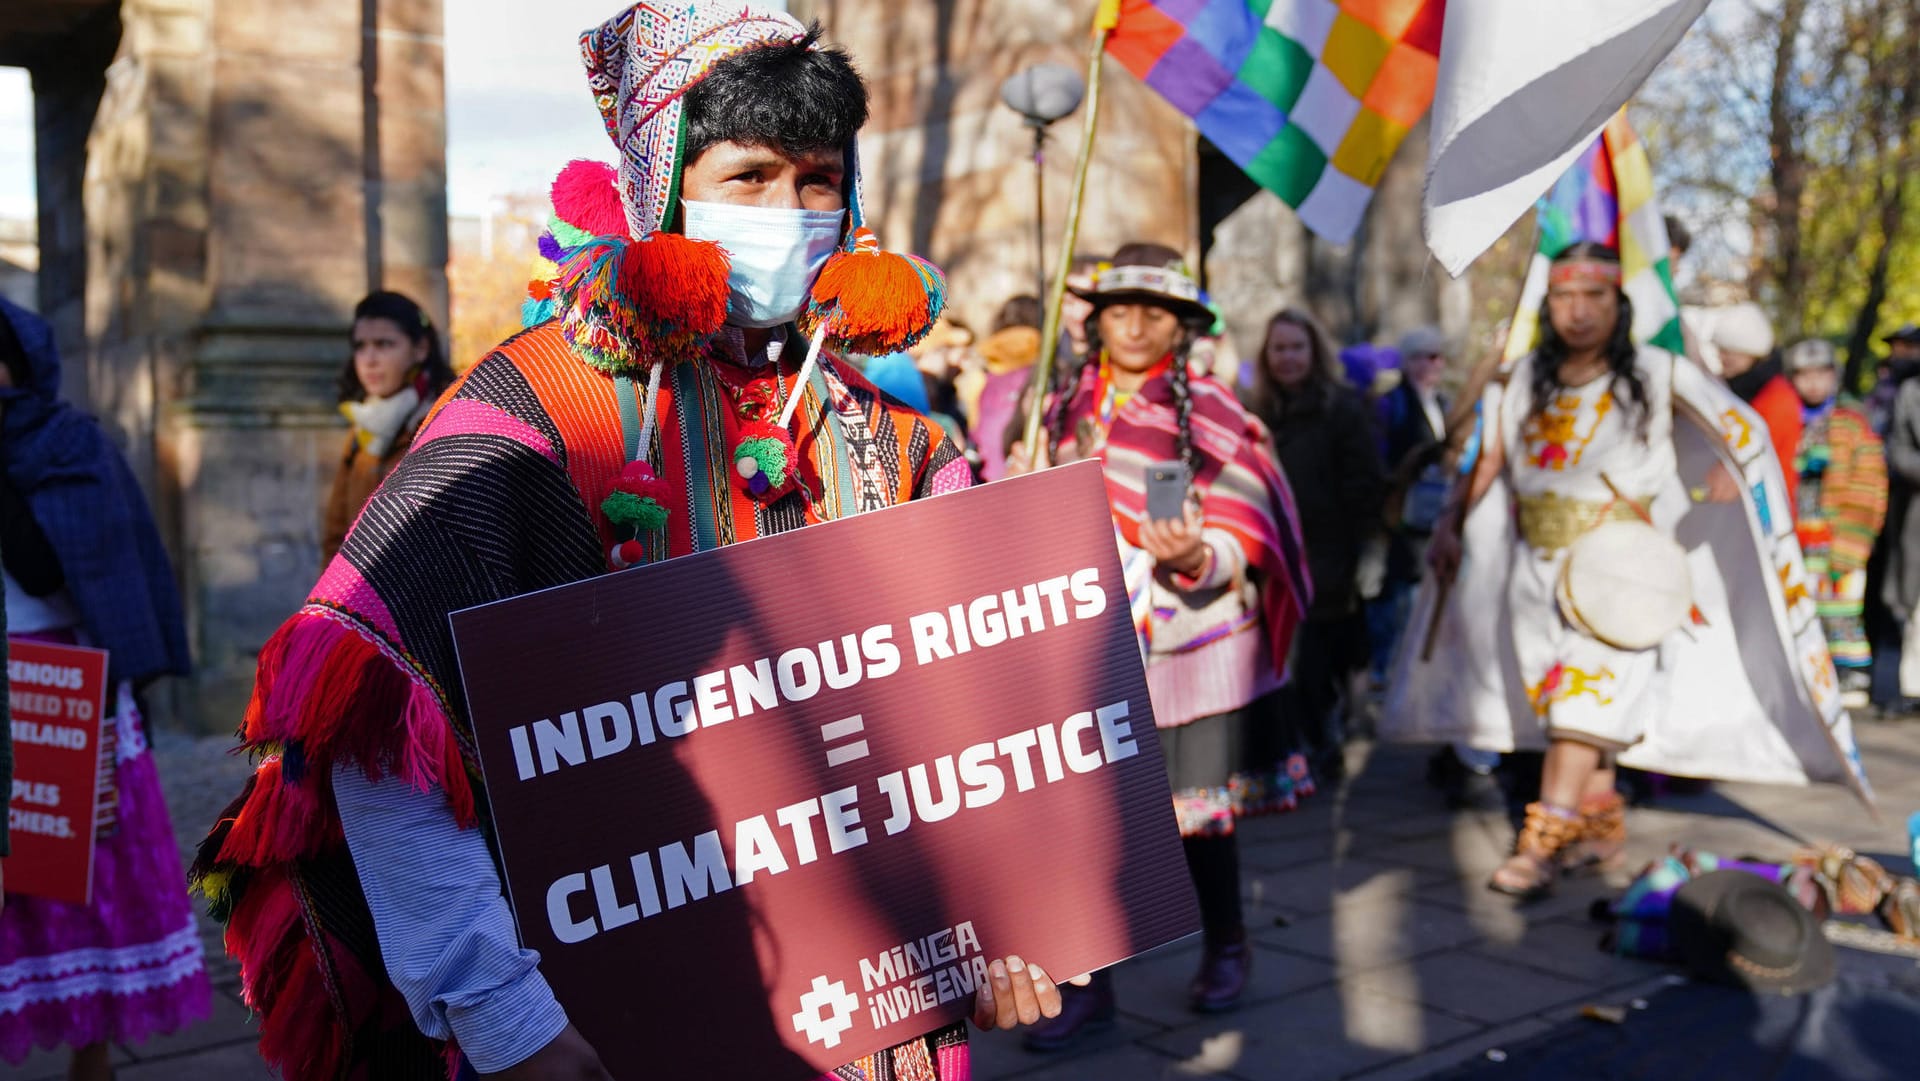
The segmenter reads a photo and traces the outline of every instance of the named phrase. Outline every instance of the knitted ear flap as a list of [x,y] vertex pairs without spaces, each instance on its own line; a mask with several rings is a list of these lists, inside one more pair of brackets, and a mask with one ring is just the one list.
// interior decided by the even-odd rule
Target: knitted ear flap
[[811,302],[799,323],[809,338],[822,321],[829,321],[829,338],[846,350],[863,355],[883,355],[903,350],[925,337],[942,311],[946,300],[946,281],[937,267],[914,255],[881,251],[875,233],[863,226],[855,226],[848,246],[828,258],[813,286]]

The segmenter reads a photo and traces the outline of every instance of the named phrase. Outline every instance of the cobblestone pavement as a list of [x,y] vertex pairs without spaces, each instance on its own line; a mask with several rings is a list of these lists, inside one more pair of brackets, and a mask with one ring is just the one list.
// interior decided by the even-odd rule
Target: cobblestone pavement
[[[1252,1081],[1351,1078],[1386,1081],[1423,1077],[1544,1031],[1592,1003],[1627,1003],[1674,978],[1665,968],[1599,953],[1586,909],[1622,882],[1571,883],[1546,901],[1523,907],[1485,891],[1482,881],[1511,846],[1512,828],[1498,808],[1448,813],[1422,779],[1425,754],[1417,748],[1358,748],[1351,754],[1351,780],[1290,815],[1250,822],[1242,834],[1248,916],[1257,946],[1251,993],[1240,1012],[1209,1018],[1186,1012],[1184,988],[1198,959],[1197,938],[1127,962],[1116,975],[1122,1012],[1118,1025],[1060,1056],[1030,1056],[1009,1033],[976,1038],[975,1075],[983,1081],[1085,1078],[1106,1081],[1214,1077]],[[1630,814],[1633,867],[1678,842],[1725,853],[1783,856],[1801,843],[1838,841],[1875,856],[1897,873],[1909,873],[1903,822],[1920,804],[1920,724],[1863,724],[1859,739],[1880,797],[1880,822],[1840,790],[1722,785],[1700,795],[1674,796]],[[233,969],[206,927],[216,993],[212,1018],[186,1031],[114,1052],[120,1081],[251,1081],[269,1076],[257,1056]],[[161,735],[156,750],[184,856],[241,782],[246,763],[229,755],[227,738],[190,739]],[[0,1068],[0,1081],[57,1078],[65,1057],[43,1052],[16,1069]]]

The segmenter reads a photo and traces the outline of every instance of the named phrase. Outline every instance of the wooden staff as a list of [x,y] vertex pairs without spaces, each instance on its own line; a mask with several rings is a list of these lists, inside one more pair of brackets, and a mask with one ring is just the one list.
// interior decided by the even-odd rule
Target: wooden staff
[[[1476,420],[1475,413],[1481,394],[1499,370],[1504,360],[1504,347],[1487,351],[1469,374],[1446,420],[1445,444],[1442,459],[1450,468],[1459,461]],[[1423,663],[1430,660],[1436,643],[1440,626],[1453,585],[1453,577],[1442,579],[1436,577],[1436,596],[1426,629],[1420,654]],[[1473,478],[1469,472],[1455,481],[1468,487],[1456,507],[1451,510],[1453,528],[1462,541],[1464,560],[1464,531]],[[1487,436],[1483,435],[1482,454],[1486,453],[1484,442]]]
[[1088,65],[1087,94],[1083,131],[1056,273],[1049,289],[1040,350],[1031,381],[1031,401],[1024,431],[1024,443],[1030,454],[1035,454],[1056,358],[1068,274],[1076,245],[1100,105],[1104,49],[1109,35],[1119,20],[1120,0],[1102,0],[1093,20],[1093,38]]

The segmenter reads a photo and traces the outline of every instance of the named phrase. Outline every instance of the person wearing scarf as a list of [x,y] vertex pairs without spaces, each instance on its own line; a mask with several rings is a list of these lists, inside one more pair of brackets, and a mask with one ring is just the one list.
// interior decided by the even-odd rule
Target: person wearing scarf
[[375,291],[356,304],[351,337],[352,351],[338,377],[340,409],[351,425],[325,508],[322,542],[322,567],[332,560],[351,525],[370,496],[406,452],[432,404],[455,378],[430,319],[415,301],[397,292]]
[[[1241,909],[1235,817],[1291,808],[1312,786],[1303,756],[1282,756],[1271,697],[1281,684],[1293,635],[1313,597],[1297,512],[1265,427],[1220,382],[1189,370],[1187,347],[1214,321],[1177,252],[1155,244],[1123,246],[1081,295],[1094,306],[1087,322],[1088,358],[1049,401],[1048,421],[1035,454],[1018,445],[1008,459],[1010,475],[1050,461],[1095,458],[1102,462],[1137,627],[1146,657],[1149,689],[1205,932],[1202,963],[1190,989],[1190,1006],[1204,1012],[1232,1010],[1246,987],[1251,960]],[[1101,973],[1092,987],[1069,994],[1060,1017],[1029,1032],[1028,1047],[1054,1050],[1113,1020],[1116,1002],[1109,974]],[[1149,520],[1146,493],[1150,466],[1175,464],[1189,479],[1185,515],[1177,520]]]
[[112,800],[101,803],[89,905],[8,894],[0,918],[0,1058],[18,1066],[35,1048],[72,1047],[69,1077],[89,1081],[111,1077],[110,1044],[141,1042],[204,1018],[211,1005],[201,943],[136,695],[155,679],[191,671],[178,588],[145,499],[123,457],[94,421],[58,398],[61,372],[50,326],[33,313],[0,298],[0,454],[5,465],[0,487],[8,633],[18,638],[96,647],[109,652],[107,706],[100,739],[103,767],[111,770]]
[[[708,899],[737,919],[741,934],[707,943],[702,966],[633,974],[633,1001],[561,1004],[517,936],[490,845],[487,804],[447,620],[452,611],[967,487],[970,467],[933,422],[881,394],[845,357],[903,350],[928,331],[944,304],[945,278],[922,259],[883,251],[862,217],[854,136],[867,117],[867,89],[846,54],[819,44],[820,28],[738,2],[636,3],[579,36],[589,89],[621,158],[617,167],[577,161],[562,169],[519,332],[467,371],[427,417],[408,452],[371,497],[307,601],[264,647],[241,738],[259,767],[201,845],[193,876],[226,930],[267,1061],[289,1079],[468,1077],[607,1079],[608,1069],[567,1011],[644,1009],[651,995],[706,1002],[762,984],[748,901],[732,890]],[[747,1063],[801,1065],[786,1043],[792,1023],[769,1013],[718,1033],[694,1026],[651,1052],[659,1071],[742,1076]],[[837,1077],[964,1081],[971,1067],[964,1022],[842,1066]],[[993,962],[975,1000],[974,1023],[1003,1029],[1059,1011],[1058,989],[1049,974],[1012,956]],[[850,567],[820,567],[769,576],[768,589],[857,589]]]

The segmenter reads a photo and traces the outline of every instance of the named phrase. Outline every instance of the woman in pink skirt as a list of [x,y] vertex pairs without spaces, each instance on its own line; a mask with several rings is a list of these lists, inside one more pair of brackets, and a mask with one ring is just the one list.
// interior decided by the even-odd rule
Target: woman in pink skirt
[[175,1030],[207,1014],[211,991],[174,837],[134,693],[155,678],[188,671],[186,639],[177,589],[144,498],[120,454],[92,420],[58,400],[59,368],[49,326],[31,313],[0,299],[0,501],[0,562],[4,562],[7,630],[12,638],[94,646],[109,651],[108,715],[101,734],[104,779],[110,767],[115,798],[101,809],[90,905],[80,905],[8,892],[0,916],[0,1058],[18,1064],[35,1048],[73,1047],[70,1079],[110,1079],[109,1046]]

